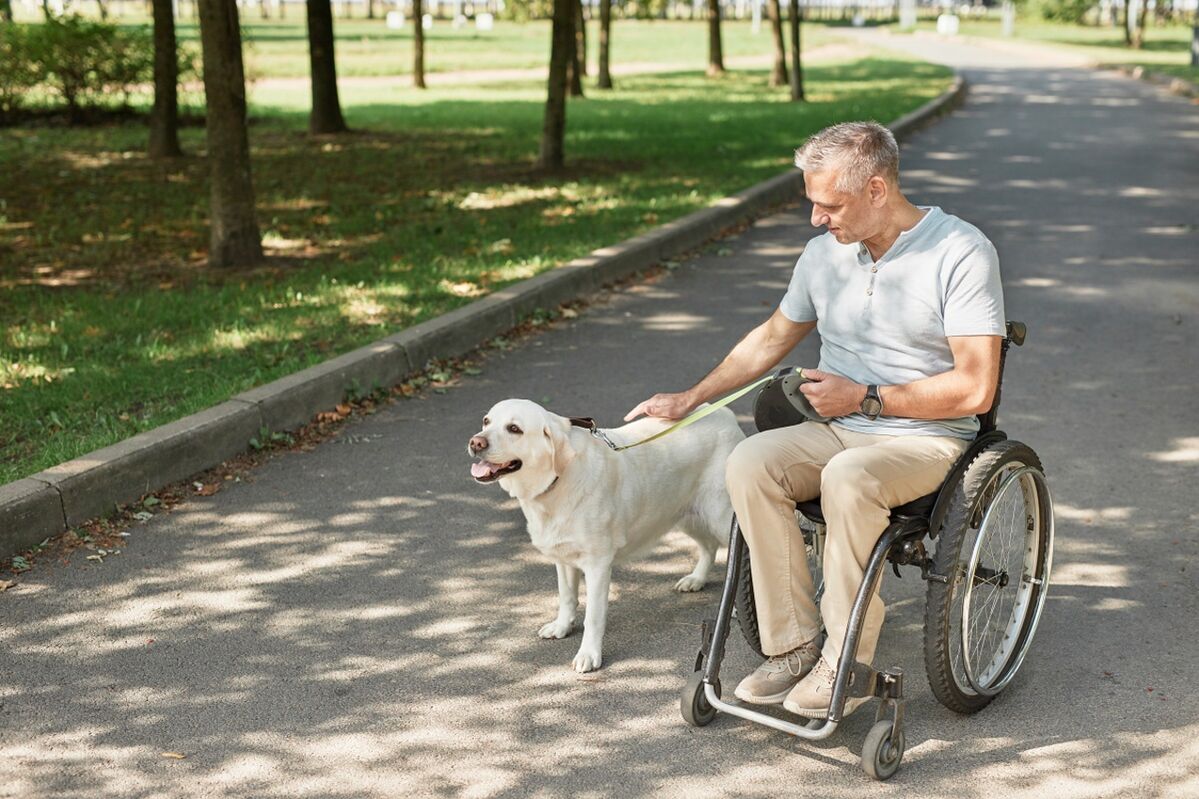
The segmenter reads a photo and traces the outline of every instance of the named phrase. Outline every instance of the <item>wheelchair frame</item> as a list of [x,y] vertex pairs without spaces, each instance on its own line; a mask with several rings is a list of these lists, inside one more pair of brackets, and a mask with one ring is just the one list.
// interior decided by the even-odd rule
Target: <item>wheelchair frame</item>
[[[898,767],[905,745],[903,727],[904,706],[903,669],[895,668],[879,671],[856,660],[862,625],[870,599],[879,585],[885,561],[890,560],[897,575],[899,565],[919,565],[922,579],[948,584],[951,576],[937,573],[924,545],[925,536],[936,537],[941,530],[955,490],[978,455],[1008,437],[996,428],[1005,359],[1010,344],[1023,345],[1027,330],[1022,323],[1009,321],[1002,345],[996,394],[989,412],[980,415],[980,429],[975,439],[952,467],[937,493],[931,512],[909,515],[895,512],[873,548],[854,600],[833,685],[828,717],[794,723],[743,705],[722,701],[719,676],[747,551],[736,516],[732,520],[725,580],[716,619],[704,621],[694,671],[681,695],[681,711],[687,722],[704,727],[720,711],[808,740],[822,740],[832,735],[842,721],[846,700],[851,696],[875,696],[882,700],[862,752],[863,768],[876,779],[887,779]],[[1026,634],[1029,643],[1039,622],[1052,561],[1053,525],[1052,502],[1039,470],[1035,469],[1047,503],[1048,545],[1043,565],[1044,579]],[[797,509],[818,526],[813,541],[819,551],[823,550],[824,521],[817,501],[799,503]],[[1018,669],[1028,648],[1026,642],[1005,680],[994,692],[1002,689]],[[908,504],[920,504],[925,497]]]

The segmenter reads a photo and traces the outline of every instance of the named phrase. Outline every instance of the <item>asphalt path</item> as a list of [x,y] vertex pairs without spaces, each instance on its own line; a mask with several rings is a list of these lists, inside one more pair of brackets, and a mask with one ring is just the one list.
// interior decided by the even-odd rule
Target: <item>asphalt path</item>
[[[652,391],[681,389],[703,374],[780,299],[796,255],[814,233],[802,208],[772,216],[656,280],[616,293],[512,350],[495,354],[457,389],[387,406],[316,450],[277,457],[246,481],[137,526],[124,553],[106,560],[40,565],[0,598],[0,797],[501,797],[720,796],[1185,797],[1199,791],[1199,699],[1191,689],[1199,671],[1196,485],[1199,481],[1197,212],[1199,205],[1199,108],[1142,83],[1024,54],[911,38],[902,45],[961,66],[973,86],[963,108],[910,140],[903,153],[903,182],[910,197],[973,221],[993,239],[1001,255],[1008,316],[1028,323],[1029,343],[1009,356],[1000,426],[1041,454],[1056,501],[1058,535],[1053,587],[1034,649],[1010,688],[976,717],[960,717],[936,704],[922,676],[922,584],[914,572],[884,584],[889,610],[878,659],[907,669],[907,756],[892,783],[876,785],[858,770],[860,746],[874,714],[861,709],[828,740],[814,745],[727,716],[694,730],[679,718],[677,697],[698,645],[698,622],[714,610],[717,588],[679,596],[671,585],[691,568],[691,544],[674,533],[644,559],[616,569],[603,670],[579,677],[569,667],[579,640],[541,641],[535,631],[555,614],[555,572],[530,548],[516,503],[470,479],[465,444],[492,402],[516,395],[612,425]],[[756,664],[736,639],[725,664],[728,685]],[[787,361],[814,365],[817,347],[806,341]]]

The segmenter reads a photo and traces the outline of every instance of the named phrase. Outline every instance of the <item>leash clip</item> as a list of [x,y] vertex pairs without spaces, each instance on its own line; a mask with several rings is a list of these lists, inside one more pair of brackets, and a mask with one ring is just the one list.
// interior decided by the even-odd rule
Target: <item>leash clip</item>
[[589,417],[568,417],[571,425],[583,428],[589,431],[591,435],[601,441],[614,451],[620,451],[621,448],[611,441],[608,437],[598,426],[594,419]]

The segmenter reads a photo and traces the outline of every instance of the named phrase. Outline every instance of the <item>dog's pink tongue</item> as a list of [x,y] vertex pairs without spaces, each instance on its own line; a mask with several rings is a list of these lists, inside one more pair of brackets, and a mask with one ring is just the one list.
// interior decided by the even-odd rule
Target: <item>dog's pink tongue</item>
[[471,465],[471,473],[473,477],[478,478],[486,477],[491,475],[494,469],[493,465],[484,461],[476,462]]

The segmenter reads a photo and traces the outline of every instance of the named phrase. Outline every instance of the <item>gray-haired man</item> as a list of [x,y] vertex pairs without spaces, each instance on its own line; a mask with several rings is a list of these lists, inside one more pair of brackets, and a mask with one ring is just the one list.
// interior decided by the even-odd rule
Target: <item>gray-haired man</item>
[[[934,207],[916,207],[899,191],[897,146],[891,132],[876,123],[856,122],[833,126],[813,135],[795,155],[812,208],[812,224],[829,230],[809,242],[796,265],[787,293],[773,315],[743,338],[715,370],[686,392],[655,395],[634,408],[625,419],[645,414],[673,419],[773,368],[814,328],[821,336],[820,368],[804,370],[813,381],[801,389],[819,414],[834,419],[828,424],[809,423],[752,435],[735,449],[727,465],[726,482],[749,548],[763,650],[770,658],[737,686],[735,694],[745,702],[782,705],[801,716],[825,717],[851,606],[871,550],[888,521],[890,508],[935,491],[977,430],[976,414],[988,411],[993,399],[1005,320],[997,254],[988,239],[973,226]],[[817,610],[802,536],[795,518],[795,503],[820,495],[827,527],[824,599]],[[876,593],[864,620],[857,660],[871,663],[885,611]],[[866,700],[848,699],[846,715]],[[820,642],[821,616],[828,635]]]

